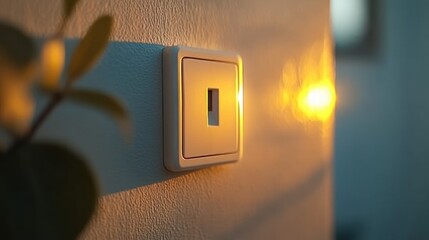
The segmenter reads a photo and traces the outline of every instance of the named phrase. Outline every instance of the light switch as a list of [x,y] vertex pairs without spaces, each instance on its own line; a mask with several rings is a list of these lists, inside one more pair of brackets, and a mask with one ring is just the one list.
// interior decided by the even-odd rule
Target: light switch
[[238,113],[237,94],[237,87],[238,72],[237,65],[233,63],[229,63],[191,58],[185,58],[182,60],[183,78],[182,82],[183,84],[182,92],[183,106],[183,154],[186,159],[193,158],[231,153],[238,151],[238,124],[237,117]]
[[198,168],[211,165],[239,161],[242,151],[242,115],[243,111],[242,100],[242,65],[241,58],[236,54],[224,52],[197,49],[185,47],[167,47],[164,51],[163,99],[164,103],[164,163],[167,169],[174,171],[180,171]]

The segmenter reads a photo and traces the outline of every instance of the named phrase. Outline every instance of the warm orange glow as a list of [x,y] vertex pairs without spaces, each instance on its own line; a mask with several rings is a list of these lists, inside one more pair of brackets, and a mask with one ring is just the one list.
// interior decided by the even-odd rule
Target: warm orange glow
[[48,90],[56,90],[59,88],[61,73],[62,73],[65,59],[65,50],[64,43],[61,39],[55,38],[46,42],[42,50],[42,74],[43,78],[41,83],[44,88]]
[[240,86],[237,96],[238,104],[239,102],[240,109],[242,109],[243,105],[243,90],[241,86]]
[[327,83],[310,86],[302,90],[299,96],[299,107],[308,118],[314,120],[325,120],[329,118],[332,114],[334,110],[335,106],[336,96],[334,87],[328,81]]
[[[243,84],[241,79],[240,78],[238,85],[237,102],[238,100],[239,106],[239,113],[238,111],[239,117],[239,122],[240,120],[239,127],[239,131],[240,137],[239,135],[240,142],[239,140],[240,148],[241,149],[243,149],[243,140],[242,142],[243,136],[243,121],[244,113],[243,115],[244,109],[243,111],[244,105],[243,107],[244,102],[243,89]],[[240,159],[242,156],[242,151],[240,151],[239,153],[240,155]],[[239,73],[242,74],[242,73],[243,72]]]
[[309,91],[306,97],[306,104],[307,104],[309,108],[315,109],[319,109],[323,108],[324,109],[330,105],[333,99],[332,93],[331,92],[329,88],[323,86],[321,87],[317,87]]
[[282,78],[279,85],[279,91],[276,95],[276,111],[281,111],[284,117],[282,120],[287,122],[288,124],[292,124],[296,121],[305,124],[312,122],[323,122],[324,126],[328,126],[332,123],[336,102],[335,81],[334,62],[330,34],[326,34],[326,37],[323,42],[317,43],[306,51],[298,58],[291,58],[286,61],[283,67]]

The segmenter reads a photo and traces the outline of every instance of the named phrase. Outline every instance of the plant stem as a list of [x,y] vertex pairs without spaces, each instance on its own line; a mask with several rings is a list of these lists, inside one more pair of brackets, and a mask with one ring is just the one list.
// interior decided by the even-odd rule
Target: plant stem
[[25,139],[30,140],[38,129],[39,129],[42,124],[49,115],[55,108],[62,99],[63,99],[64,95],[63,93],[55,93],[51,99],[51,100],[47,106],[44,110],[35,121],[34,123],[27,134],[26,134],[24,138],[27,138]]
[[46,107],[44,109],[38,116],[32,125],[29,130],[25,135],[14,142],[10,149],[11,150],[18,148],[22,145],[26,143],[30,140],[31,140],[34,135],[37,131],[42,125],[43,123],[58,104],[59,103],[61,102],[64,97],[65,93],[65,91],[61,91],[56,93],[52,96],[50,101]]

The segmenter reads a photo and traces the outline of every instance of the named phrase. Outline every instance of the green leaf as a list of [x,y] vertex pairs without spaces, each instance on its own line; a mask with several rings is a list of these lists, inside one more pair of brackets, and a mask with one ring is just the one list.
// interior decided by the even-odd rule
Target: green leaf
[[[13,67],[13,70],[22,70],[28,67],[33,62],[36,57],[36,47],[31,36],[14,26],[9,24],[10,23],[0,21],[0,60],[3,66],[1,67]],[[2,68],[2,73],[4,70]]]
[[71,82],[75,81],[89,70],[98,60],[102,55],[107,45],[112,28],[113,23],[113,19],[110,15],[106,15],[97,19],[92,25],[82,40],[77,47],[73,54],[71,58],[71,62],[68,71],[68,80],[71,84]]
[[132,129],[130,121],[128,115],[127,111],[120,101],[114,97],[105,93],[87,89],[78,89],[74,88],[69,90],[66,94],[66,99],[69,99],[78,103],[93,107],[100,110],[113,117],[117,122],[123,134],[127,137],[131,136]]
[[55,143],[30,143],[7,153],[0,158],[0,223],[0,235],[5,239],[76,239],[88,223],[96,208],[98,193],[94,177],[90,169],[82,157],[62,145]]
[[79,1],[80,0],[64,0],[63,6],[64,8],[64,22],[67,22],[70,17],[73,13]]

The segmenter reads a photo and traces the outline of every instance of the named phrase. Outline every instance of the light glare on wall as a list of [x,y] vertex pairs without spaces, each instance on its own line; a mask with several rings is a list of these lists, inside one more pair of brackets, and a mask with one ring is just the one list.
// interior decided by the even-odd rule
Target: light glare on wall
[[300,108],[305,114],[309,119],[321,120],[325,120],[329,118],[332,114],[335,108],[336,96],[334,87],[329,83],[324,84],[309,86],[307,88],[303,89],[299,97],[299,104]]

